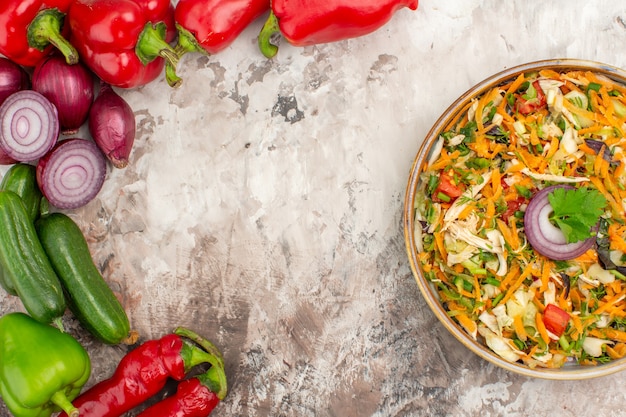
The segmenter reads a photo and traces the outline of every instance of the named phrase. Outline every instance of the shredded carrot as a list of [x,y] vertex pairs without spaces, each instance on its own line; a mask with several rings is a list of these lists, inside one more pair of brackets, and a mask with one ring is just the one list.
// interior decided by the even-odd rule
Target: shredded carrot
[[515,333],[516,333],[518,338],[522,341],[526,341],[528,337],[527,333],[525,329],[521,315],[516,315],[513,319],[513,324]]
[[543,316],[541,313],[537,313],[535,317],[535,322],[537,330],[539,333],[544,343],[549,344],[550,342],[550,337],[543,321]]
[[525,279],[529,277],[531,275],[532,271],[532,266],[527,266],[514,283],[508,288],[506,293],[503,299],[502,298],[502,303],[505,303],[513,294],[519,287]]

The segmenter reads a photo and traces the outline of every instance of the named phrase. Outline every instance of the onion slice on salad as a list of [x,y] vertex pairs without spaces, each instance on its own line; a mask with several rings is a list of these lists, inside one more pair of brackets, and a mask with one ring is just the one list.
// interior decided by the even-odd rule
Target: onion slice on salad
[[37,160],[48,152],[57,142],[59,131],[58,113],[56,107],[43,95],[32,90],[21,90],[10,95],[0,106],[0,146],[7,155],[20,162],[29,162]]
[[106,174],[106,159],[96,144],[89,140],[76,138],[61,141],[47,154],[39,160],[36,171],[38,184],[43,194],[48,200],[51,205],[61,209],[75,209],[88,203],[96,196],[102,187]]
[[568,244],[564,233],[550,221],[550,215],[553,211],[548,198],[549,194],[557,188],[574,189],[574,187],[567,185],[560,184],[547,187],[538,192],[530,201],[524,215],[524,231],[529,243],[535,251],[548,258],[555,260],[568,260],[573,259],[581,255],[594,245],[595,238],[593,237],[580,241]]

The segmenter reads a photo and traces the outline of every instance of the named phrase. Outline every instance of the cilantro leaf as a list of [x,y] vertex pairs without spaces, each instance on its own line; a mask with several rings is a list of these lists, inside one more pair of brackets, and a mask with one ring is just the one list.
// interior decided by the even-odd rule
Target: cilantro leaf
[[603,213],[607,203],[606,199],[599,191],[585,187],[575,189],[557,188],[547,196],[551,207],[552,205],[553,212],[550,218],[553,223],[558,226],[565,236],[568,243],[572,243],[587,239],[591,236],[591,228],[598,222],[600,217]]

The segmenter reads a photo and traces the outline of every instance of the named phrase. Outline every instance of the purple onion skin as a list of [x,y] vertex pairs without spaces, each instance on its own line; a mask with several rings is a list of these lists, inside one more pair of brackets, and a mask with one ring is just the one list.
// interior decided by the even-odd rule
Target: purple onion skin
[[68,135],[76,133],[87,119],[89,111],[94,99],[94,77],[90,70],[81,63],[71,65],[67,63],[64,57],[53,55],[42,61],[35,68],[32,79],[32,88],[43,95],[54,104],[57,109],[62,133]]
[[128,165],[130,155],[135,139],[136,123],[134,113],[129,104],[119,95],[115,92],[109,84],[102,83],[100,91],[91,108],[88,120],[88,127],[94,141],[112,164],[115,168],[124,168]]
[[0,165],[12,165],[18,162],[3,151],[3,150],[0,146]]
[[15,92],[22,90],[29,89],[31,85],[30,78],[27,72],[20,66],[6,58],[0,56],[0,105],[9,96]]

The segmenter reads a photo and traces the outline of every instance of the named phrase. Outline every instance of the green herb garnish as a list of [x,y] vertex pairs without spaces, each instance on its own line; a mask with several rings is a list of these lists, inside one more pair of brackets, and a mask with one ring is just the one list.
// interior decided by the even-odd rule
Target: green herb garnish
[[553,211],[550,220],[559,227],[564,234],[568,243],[572,243],[587,239],[591,236],[591,228],[596,225],[608,202],[599,191],[585,187],[580,188],[572,189],[558,188],[548,195],[548,199]]

